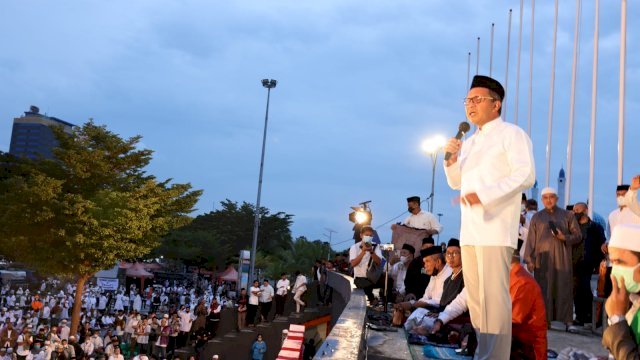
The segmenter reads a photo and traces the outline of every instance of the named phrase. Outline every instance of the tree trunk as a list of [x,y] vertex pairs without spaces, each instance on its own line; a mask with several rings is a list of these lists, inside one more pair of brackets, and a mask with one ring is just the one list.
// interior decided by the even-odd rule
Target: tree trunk
[[82,299],[84,288],[85,282],[92,276],[88,275],[81,275],[78,279],[76,283],[76,289],[75,298],[72,310],[71,326],[70,331],[70,335],[75,335],[77,340],[78,338],[77,330],[79,326],[80,318],[80,312],[82,305]]

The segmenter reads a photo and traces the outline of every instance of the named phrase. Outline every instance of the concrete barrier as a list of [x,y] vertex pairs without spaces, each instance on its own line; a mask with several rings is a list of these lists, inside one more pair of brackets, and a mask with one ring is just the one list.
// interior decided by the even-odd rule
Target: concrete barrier
[[333,288],[331,331],[329,335],[317,350],[313,360],[328,359],[353,360],[364,359],[366,354],[365,343],[366,303],[366,298],[363,290],[356,288],[351,277],[335,272],[328,272],[327,284]]

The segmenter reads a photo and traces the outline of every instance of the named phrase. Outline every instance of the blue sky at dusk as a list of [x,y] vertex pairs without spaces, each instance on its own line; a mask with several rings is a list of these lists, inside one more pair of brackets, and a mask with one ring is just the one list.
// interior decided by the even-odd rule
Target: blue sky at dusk
[[[292,235],[325,240],[326,227],[338,231],[332,238],[340,250],[350,244],[349,206],[371,199],[375,227],[405,212],[407,195],[428,196],[431,184],[431,161],[421,150],[421,141],[434,134],[452,136],[464,117],[462,98],[466,95],[468,51],[472,52],[472,73],[475,73],[476,37],[481,36],[480,73],[489,74],[491,22],[496,23],[492,75],[505,84],[508,10],[513,9],[509,77],[506,105],[507,121],[514,121],[519,15],[519,0],[346,1],[115,1],[18,1],[2,3],[0,23],[0,150],[8,152],[13,119],[35,104],[45,113],[79,125],[90,118],[124,137],[143,135],[143,146],[156,151],[148,172],[179,182],[187,182],[204,191],[196,214],[210,211],[225,199],[255,203],[267,90],[260,85],[261,78],[278,79],[278,86],[272,91],[263,187],[262,206],[296,215]],[[615,207],[620,31],[620,1],[601,1],[595,192],[595,210],[605,216]],[[587,200],[593,45],[594,0],[582,1],[571,202]],[[546,143],[554,8],[552,1],[536,1],[532,133],[539,184],[544,187]],[[575,2],[563,1],[560,6],[551,166],[553,187],[561,165],[566,168]],[[640,3],[628,1],[626,124],[624,182],[640,171],[640,154],[636,139],[640,126]],[[451,202],[457,193],[448,188],[440,163],[436,173],[435,212],[443,214],[443,241],[458,234],[459,208]],[[530,0],[525,1],[523,26],[518,123],[526,128],[529,80]],[[389,224],[378,230],[384,242],[390,240]]]

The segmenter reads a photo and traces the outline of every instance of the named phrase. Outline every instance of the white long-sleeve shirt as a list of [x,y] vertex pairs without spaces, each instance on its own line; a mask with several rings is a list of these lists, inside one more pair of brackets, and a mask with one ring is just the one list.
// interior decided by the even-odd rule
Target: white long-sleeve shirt
[[442,230],[442,226],[437,219],[432,213],[422,210],[417,214],[412,214],[406,218],[403,222],[404,225],[419,229],[423,229],[434,230],[441,232]]
[[264,285],[260,287],[261,291],[260,298],[259,296],[259,301],[264,303],[272,301],[274,295],[274,291],[273,287],[269,284],[270,285],[264,286]]
[[424,302],[430,305],[439,306],[440,302],[443,292],[444,281],[452,275],[452,271],[451,267],[446,263],[444,267],[436,276],[431,276],[429,283],[426,289],[423,296],[419,301]]
[[464,312],[468,311],[466,286],[456,297],[437,317],[445,324],[459,316]]
[[305,276],[301,274],[299,275],[298,275],[294,284],[294,286],[293,291],[296,292],[299,290],[306,290],[307,281]]
[[640,205],[638,202],[638,191],[636,190],[630,190],[625,194],[624,201],[624,205],[626,205],[636,216],[640,216]]
[[401,294],[405,294],[405,287],[404,282],[406,275],[408,265],[406,265],[401,261],[396,262],[390,269],[389,274],[393,279],[394,283],[394,288]]
[[535,168],[531,141],[527,134],[518,126],[505,122],[500,117],[487,123],[467,140],[463,142],[459,157],[455,163],[447,167],[445,161],[444,168],[448,183],[451,188],[459,190],[462,196],[475,192],[480,200],[482,205],[470,206],[461,203],[461,226],[460,239],[461,245],[484,246],[507,246],[516,249],[521,206],[521,192],[533,186],[535,179]]
[[276,291],[278,295],[286,295],[290,286],[290,281],[287,279],[279,279],[276,285],[277,290]]

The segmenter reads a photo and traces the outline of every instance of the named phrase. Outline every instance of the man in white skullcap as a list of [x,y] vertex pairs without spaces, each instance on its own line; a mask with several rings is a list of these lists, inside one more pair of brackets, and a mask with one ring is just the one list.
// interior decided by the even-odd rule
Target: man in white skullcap
[[557,206],[558,197],[555,189],[548,187],[542,190],[541,196],[544,209],[538,212],[532,217],[526,242],[525,259],[528,270],[534,272],[534,277],[541,288],[545,303],[548,326],[554,321],[565,323],[567,329],[573,322],[572,255],[572,245],[580,243],[582,239],[582,234],[578,223],[572,212],[562,209]]
[[638,345],[640,338],[640,293],[640,247],[640,225],[630,224],[621,224],[614,229],[609,243],[609,257],[612,264],[612,273],[611,277],[613,289],[605,305],[605,309],[609,318],[609,325],[603,333],[602,343],[616,359],[639,358]]

